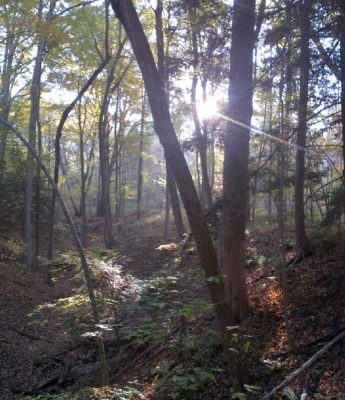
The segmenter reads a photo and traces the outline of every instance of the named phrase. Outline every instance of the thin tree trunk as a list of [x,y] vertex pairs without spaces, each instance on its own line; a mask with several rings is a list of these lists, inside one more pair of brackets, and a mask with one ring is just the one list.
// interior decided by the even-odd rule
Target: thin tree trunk
[[81,235],[81,241],[84,247],[87,241],[87,235],[86,212],[86,181],[87,177],[85,172],[84,147],[84,129],[85,123],[83,127],[81,117],[82,119],[81,110],[81,103],[79,100],[78,109],[78,116],[79,138],[79,149],[80,171],[81,186],[80,201],[80,212],[82,220]]
[[[278,201],[279,209],[278,222],[281,239],[281,251],[282,285],[282,301],[284,313],[284,321],[285,329],[288,345],[291,350],[295,347],[293,338],[291,332],[289,321],[288,298],[286,259],[286,229],[285,225],[287,209],[285,191],[285,182],[286,150],[283,144],[279,146],[280,152],[279,185],[278,194]],[[282,64],[281,85],[279,94],[280,106],[280,122],[281,136],[283,141],[287,140],[290,134],[289,123],[290,125],[292,93],[292,82],[293,76],[291,55],[292,56],[291,45],[292,23],[292,4],[290,0],[286,0],[286,25],[288,28],[286,60],[283,55]],[[283,100],[284,80],[286,84],[285,101]]]
[[305,167],[305,152],[307,128],[308,100],[309,77],[310,69],[310,51],[309,47],[310,31],[310,20],[309,16],[310,6],[310,0],[299,0],[301,39],[300,72],[300,94],[298,114],[297,146],[296,163],[295,190],[295,223],[296,245],[300,251],[305,252],[308,242],[305,226],[304,197]]
[[[25,251],[25,263],[28,268],[32,270],[36,269],[36,261],[34,257],[34,247],[33,216],[33,212],[32,208],[33,204],[33,187],[34,165],[34,159],[31,153],[28,152],[26,163],[25,197],[24,204],[24,229]],[[31,103],[28,129],[29,133],[29,142],[32,148],[36,149],[36,136],[39,112],[40,104],[40,91],[42,70],[43,56],[44,50],[46,45],[45,40],[41,40],[38,44],[30,92],[30,99]],[[42,21],[43,5],[43,1],[40,0],[38,13],[39,21]]]
[[[36,161],[44,173],[55,193],[62,209],[74,239],[76,243],[84,274],[91,306],[95,325],[99,324],[100,320],[93,286],[92,277],[79,236],[71,216],[68,211],[67,207],[59,190],[53,179],[34,148],[30,144],[21,134],[4,120],[1,119],[3,124],[10,130],[12,130],[18,138],[27,148],[31,155]],[[102,377],[103,384],[106,385],[109,383],[109,379],[104,347],[102,338],[97,338]]]
[[142,100],[141,120],[140,127],[139,150],[138,164],[138,168],[137,191],[137,220],[140,220],[141,216],[142,197],[143,175],[143,161],[144,139],[144,134],[145,112],[145,93],[143,89]]
[[75,216],[80,216],[80,212],[77,205],[75,200],[72,194],[73,190],[73,187],[70,182],[68,178],[68,171],[69,169],[68,160],[64,149],[62,145],[60,152],[61,152],[61,160],[60,165],[62,173],[66,178],[66,183],[68,194]]
[[345,184],[345,4],[344,0],[340,0],[340,39],[341,37],[340,44],[340,55],[341,59],[340,62],[341,68],[340,72],[341,82],[341,111],[342,133],[342,141],[343,163],[343,181]]
[[[166,234],[163,236],[167,238],[168,232],[167,228],[169,224],[170,216],[170,207],[172,208],[173,212],[176,230],[178,239],[181,239],[185,231],[181,211],[180,203],[176,183],[172,172],[168,164],[166,162],[166,171],[167,187],[169,191],[169,195],[166,199],[166,217],[164,233]],[[157,42],[158,64],[158,71],[160,78],[164,85],[167,96],[168,107],[169,105],[169,74],[165,64],[166,64],[166,60],[164,48],[164,41],[162,17],[163,9],[163,0],[158,0],[156,10],[155,8],[156,26],[155,24]]]
[[[269,181],[268,202],[268,221],[270,225],[272,222],[272,171],[273,161],[272,157],[270,157],[269,164],[269,172],[270,170],[269,177]],[[269,94],[269,101],[270,105],[269,110],[269,120],[268,127],[270,135],[272,133],[273,123],[273,101],[272,90],[273,92],[272,86],[271,86]],[[270,155],[272,152],[272,145],[270,142]],[[272,84],[273,82],[273,77],[272,79]],[[272,69],[272,64],[271,67]]]
[[174,180],[173,174],[170,167],[167,164],[167,184],[169,189],[170,197],[170,204],[173,212],[176,230],[178,239],[181,240],[185,231],[181,212],[180,203],[178,195],[178,192],[175,179]]
[[166,180],[165,199],[165,211],[164,228],[164,232],[163,236],[165,241],[169,240],[168,239],[169,233],[170,217],[171,201],[169,187],[169,182],[168,169],[166,169]]
[[[36,208],[35,213],[36,211],[35,226],[35,265],[39,264],[38,263],[38,259],[40,252],[40,246],[41,228],[40,224],[41,218],[40,211],[41,213],[41,169],[37,164],[36,179]],[[41,125],[39,120],[38,123],[38,154],[39,158],[42,158],[42,138]]]
[[212,205],[212,196],[208,173],[207,160],[207,140],[206,136],[202,134],[202,131],[199,116],[197,110],[197,102],[196,93],[199,77],[199,58],[197,34],[195,9],[191,6],[189,10],[191,27],[193,59],[193,75],[191,93],[191,102],[192,114],[194,123],[197,142],[200,157],[201,173],[202,182],[201,201],[204,206],[210,208]]
[[110,191],[109,156],[109,143],[108,122],[109,94],[110,89],[114,76],[114,64],[108,73],[105,91],[99,119],[99,154],[101,178],[102,195],[104,211],[104,235],[105,245],[107,248],[111,248],[113,244],[113,237],[112,220],[110,200]]
[[[4,61],[2,71],[1,81],[0,98],[0,114],[3,119],[8,120],[10,109],[10,99],[11,95],[10,91],[12,72],[13,62],[15,47],[14,36],[10,29],[6,29],[6,36],[7,36],[4,55]],[[0,187],[2,187],[3,179],[6,167],[6,159],[7,129],[5,126],[0,123]]]
[[[71,103],[67,106],[62,115],[57,128],[55,139],[55,152],[54,175],[54,181],[58,186],[59,178],[59,171],[61,158],[60,147],[61,139],[64,125],[70,113],[78,102],[89,88],[98,76],[103,70],[111,57],[106,57],[99,66],[93,73],[85,84]],[[48,259],[51,260],[53,259],[54,249],[54,240],[55,208],[56,196],[54,192],[52,193],[49,216],[48,239]]]

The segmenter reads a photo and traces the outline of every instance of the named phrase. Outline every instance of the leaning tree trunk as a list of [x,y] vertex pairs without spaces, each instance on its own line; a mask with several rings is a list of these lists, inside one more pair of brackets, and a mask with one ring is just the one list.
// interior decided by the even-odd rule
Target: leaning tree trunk
[[[5,125],[8,130],[12,130],[20,141],[24,144],[43,172],[54,191],[59,202],[67,222],[77,246],[78,251],[85,278],[94,321],[95,325],[99,325],[100,321],[94,290],[91,272],[77,231],[71,216],[60,192],[52,177],[38,155],[34,147],[24,138],[22,134],[7,122],[0,117],[1,123]],[[97,340],[103,384],[107,385],[109,381],[104,345],[102,338],[98,336]]]
[[244,246],[246,217],[249,204],[249,178],[248,169],[250,128],[252,113],[253,81],[253,56],[254,38],[255,0],[236,0],[234,4],[230,67],[229,108],[228,115],[229,119],[224,140],[224,165],[223,188],[222,237],[222,266],[223,272],[226,276],[227,291],[235,320],[240,321],[247,315],[249,309],[246,286],[245,269],[245,250]]
[[300,46],[301,50],[300,61],[300,92],[298,114],[298,121],[296,159],[295,190],[295,224],[296,246],[302,253],[306,249],[308,242],[305,226],[304,197],[305,169],[305,153],[307,126],[308,100],[309,75],[310,71],[310,51],[309,47],[310,31],[310,21],[309,16],[310,4],[310,0],[300,0],[299,3],[301,38]]
[[[62,115],[57,128],[54,147],[55,147],[54,179],[55,184],[58,185],[59,179],[60,166],[61,158],[61,140],[63,132],[64,125],[69,115],[75,106],[81,99],[86,92],[98,76],[103,70],[106,65],[110,59],[110,57],[105,57],[101,64],[99,66],[93,73],[78,93],[74,99],[65,109]],[[48,239],[48,259],[51,260],[53,259],[54,251],[54,235],[55,215],[55,211],[56,195],[54,191],[52,194],[49,214]]]
[[128,0],[110,0],[116,15],[126,30],[143,77],[154,122],[154,127],[165,152],[166,160],[172,171],[182,198],[196,244],[202,266],[207,278],[207,284],[211,298],[216,310],[224,340],[229,337],[227,327],[232,324],[232,318],[224,288],[223,280],[219,279],[220,275],[216,253],[203,215],[203,210],[201,206],[193,180],[176,135],[171,119],[164,84],[161,79],[154,61],[153,55],[132,1]]

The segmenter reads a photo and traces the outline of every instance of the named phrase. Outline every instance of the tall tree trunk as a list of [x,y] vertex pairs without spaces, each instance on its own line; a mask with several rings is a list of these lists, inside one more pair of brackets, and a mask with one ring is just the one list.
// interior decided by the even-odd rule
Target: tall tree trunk
[[178,196],[178,192],[175,180],[170,166],[167,164],[167,184],[169,189],[170,199],[170,204],[173,212],[176,230],[178,239],[182,238],[185,232],[184,225],[182,217],[180,205],[180,201]]
[[113,238],[112,219],[110,199],[110,182],[109,159],[109,141],[108,118],[108,111],[110,99],[109,94],[111,86],[114,77],[115,63],[108,72],[104,96],[103,98],[99,120],[99,156],[100,164],[101,182],[104,213],[104,235],[105,245],[107,248],[111,248],[113,244]]
[[73,186],[69,180],[68,178],[68,174],[69,166],[68,161],[65,150],[63,146],[61,146],[61,151],[60,149],[61,155],[61,160],[60,165],[63,176],[66,178],[66,185],[68,193],[68,196],[70,200],[75,216],[80,216],[80,212],[77,205],[75,200],[72,194],[73,192]]
[[[35,269],[36,265],[36,261],[34,257],[34,244],[33,221],[33,212],[32,208],[33,202],[33,187],[34,165],[34,159],[31,153],[28,152],[26,163],[25,197],[24,204],[24,229],[25,251],[25,263],[28,269]],[[45,40],[42,40],[38,43],[30,92],[30,99],[31,103],[28,129],[29,133],[29,143],[35,150],[36,146],[36,136],[40,104],[40,91],[43,59],[43,55],[46,44]],[[40,0],[38,14],[40,22],[42,19],[43,8],[44,6],[42,0]]]
[[341,64],[340,62],[341,68],[340,72],[341,82],[341,110],[342,132],[342,140],[343,162],[343,181],[345,185],[345,4],[344,0],[340,0],[340,48]]
[[171,203],[171,201],[169,187],[169,182],[168,169],[166,169],[166,179],[165,198],[165,211],[164,228],[164,232],[163,236],[165,241],[167,241],[169,236],[170,215]]
[[79,139],[79,144],[80,176],[81,183],[80,204],[80,212],[82,220],[81,235],[81,241],[83,246],[87,245],[86,244],[87,238],[86,212],[86,184],[87,176],[85,170],[85,166],[84,135],[84,128],[85,124],[82,124],[81,106],[81,102],[79,100],[78,109],[78,117]]
[[140,220],[141,216],[142,197],[143,175],[143,161],[144,139],[144,135],[145,113],[145,93],[143,89],[142,98],[142,106],[141,115],[140,130],[139,145],[138,168],[137,191],[137,220]]
[[[35,261],[35,265],[37,265],[40,252],[41,224],[40,226],[41,217],[40,212],[41,214],[41,168],[37,164],[36,177],[36,207],[35,214],[36,212],[35,219],[35,251],[34,255]],[[39,158],[42,158],[42,134],[40,121],[38,119],[37,129],[38,127],[38,142],[37,140],[38,154]]]
[[233,12],[232,41],[231,46],[230,63],[229,109],[228,114],[229,120],[224,140],[224,166],[223,189],[222,238],[223,243],[222,252],[223,272],[226,276],[227,289],[233,315],[236,321],[243,320],[248,313],[249,308],[246,285],[245,270],[245,251],[244,247],[246,218],[248,207],[249,178],[248,173],[250,127],[252,114],[253,78],[253,57],[255,10],[255,0],[235,0]]
[[[176,230],[178,238],[181,239],[185,231],[181,211],[180,203],[175,178],[167,162],[166,165],[166,171],[167,187],[169,191],[169,194],[166,198],[166,211],[164,237],[167,238],[168,234],[170,207],[172,208],[173,212]],[[166,60],[164,46],[164,39],[162,18],[163,10],[163,0],[158,0],[155,12],[156,23],[155,26],[157,42],[157,46],[158,60],[157,64],[158,68],[158,73],[162,82],[164,82],[164,87],[166,92],[168,105],[169,107],[169,77],[168,70],[166,67]]]
[[[6,32],[7,39],[6,40],[4,56],[4,61],[2,69],[1,83],[0,96],[0,113],[1,117],[7,121],[9,117],[10,107],[10,100],[11,96],[10,91],[12,72],[13,62],[15,47],[14,35],[13,35],[11,30],[8,28]],[[5,158],[6,154],[7,134],[7,130],[6,126],[0,123],[0,187],[2,187],[3,178],[5,171]]]
[[200,257],[201,265],[205,271],[207,279],[207,286],[209,290],[212,302],[215,306],[224,340],[230,337],[226,329],[232,322],[232,317],[224,289],[223,280],[214,278],[220,276],[216,254],[204,217],[203,212],[192,178],[172,124],[164,84],[160,77],[148,42],[132,1],[128,0],[110,0],[116,15],[126,30],[143,77],[153,117],[155,130],[165,151],[166,160],[172,171],[181,195]]
[[119,142],[117,132],[115,132],[115,145],[116,149],[115,168],[115,222],[118,223],[120,219],[119,207],[120,199],[120,171],[119,150]]
[[[103,202],[104,212],[104,239],[106,248],[111,248],[113,244],[113,238],[112,219],[110,199],[110,181],[109,158],[109,133],[108,114],[110,99],[110,93],[111,87],[114,77],[115,69],[117,60],[116,59],[107,71],[107,76],[105,90],[101,107],[99,121],[99,156],[100,164],[101,182]],[[104,47],[107,58],[110,54],[109,49],[109,4],[107,0],[105,0],[105,34]]]
[[208,173],[207,160],[207,137],[202,132],[201,125],[197,109],[197,98],[196,94],[200,71],[199,61],[198,38],[196,23],[196,15],[194,6],[191,6],[189,10],[190,18],[192,40],[193,62],[193,75],[191,91],[191,102],[192,114],[194,123],[197,142],[200,157],[201,173],[202,182],[201,185],[202,189],[201,196],[201,201],[204,206],[210,208],[212,205],[212,196]]
[[300,92],[298,114],[297,147],[296,162],[295,189],[295,223],[296,245],[300,251],[305,251],[308,241],[305,226],[304,197],[305,167],[305,152],[307,128],[308,100],[309,77],[310,69],[310,51],[309,47],[310,33],[310,21],[309,14],[311,5],[309,0],[299,0],[300,25],[301,35],[300,50],[301,48],[300,61]]
[[[285,225],[286,217],[285,175],[286,161],[286,149],[284,145],[280,143],[279,148],[280,161],[279,165],[278,194],[277,209],[278,207],[278,225],[280,234],[281,246],[280,254],[281,258],[281,275],[282,297],[282,301],[284,316],[285,331],[289,348],[293,349],[294,345],[289,324],[288,295],[286,261],[286,229]],[[283,142],[287,141],[290,133],[291,99],[292,101],[292,80],[291,47],[291,36],[292,32],[291,19],[291,11],[292,5],[290,0],[285,1],[286,9],[286,25],[288,29],[286,49],[286,55],[283,48],[281,60],[281,76],[279,88],[279,103],[280,125],[280,137]],[[284,90],[284,82],[286,86],[285,93],[285,100],[283,96]]]

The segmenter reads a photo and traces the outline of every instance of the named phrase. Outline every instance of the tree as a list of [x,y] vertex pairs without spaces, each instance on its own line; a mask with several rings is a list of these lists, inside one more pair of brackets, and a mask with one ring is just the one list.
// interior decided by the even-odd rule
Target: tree
[[301,38],[300,45],[301,52],[300,57],[300,89],[298,113],[298,123],[297,136],[295,190],[295,221],[296,243],[297,248],[302,252],[306,250],[308,240],[305,225],[304,200],[305,166],[305,158],[306,140],[307,128],[308,106],[308,96],[310,65],[310,51],[309,47],[310,31],[310,20],[309,15],[311,4],[311,0],[300,0],[299,5]]
[[[92,275],[77,231],[60,191],[42,161],[35,149],[22,135],[20,132],[15,129],[4,120],[1,117],[1,123],[5,125],[8,130],[12,130],[18,138],[25,146],[33,157],[53,188],[61,207],[76,244],[86,282],[87,289],[95,325],[99,324],[100,320],[94,289],[94,285],[92,279]],[[108,371],[103,340],[101,336],[97,340],[103,385],[109,384],[109,380]]]
[[124,0],[111,0],[111,4],[116,15],[125,29],[142,74],[154,122],[154,127],[164,149],[167,163],[171,169],[178,186],[196,244],[202,267],[205,271],[207,279],[207,286],[219,320],[221,329],[224,339],[228,338],[227,328],[232,322],[232,317],[225,294],[223,282],[220,275],[216,253],[203,215],[203,211],[194,184],[171,121],[166,94],[146,37],[132,1]]
[[[4,56],[4,60],[2,69],[1,80],[0,105],[0,113],[2,117],[6,120],[8,120],[10,109],[10,90],[14,56],[15,48],[15,39],[14,35],[10,26],[6,26],[6,38]],[[2,186],[3,178],[5,171],[5,156],[6,152],[7,132],[6,127],[1,124],[0,127],[0,186]]]
[[[178,238],[181,239],[185,231],[181,211],[179,198],[175,180],[169,165],[167,163],[166,168],[166,209],[164,238],[167,238],[168,232],[170,209],[170,205],[173,211],[174,219]],[[155,25],[157,48],[157,67],[160,78],[164,85],[166,91],[168,104],[169,102],[169,72],[166,63],[166,52],[164,46],[163,17],[162,19],[163,11],[163,0],[158,0],[155,12]]]
[[248,192],[249,188],[248,163],[249,155],[249,142],[252,111],[253,83],[253,52],[254,46],[255,0],[236,0],[234,4],[230,61],[228,122],[224,140],[224,156],[222,222],[222,271],[226,276],[226,287],[232,309],[233,318],[237,321],[242,320],[248,313],[249,307],[246,288],[245,267],[245,250],[244,246],[246,217],[249,204]]
[[[44,53],[47,45],[47,41],[42,32],[38,32],[39,40],[37,44],[37,49],[31,85],[30,96],[31,104],[28,129],[29,133],[29,143],[34,149],[36,146],[36,135],[39,122],[40,99],[42,68]],[[33,234],[33,215],[32,217],[33,189],[34,159],[29,151],[27,158],[26,180],[25,199],[25,211],[24,232],[26,248],[25,253],[25,263],[28,268],[33,269],[35,268],[36,257],[34,257]],[[45,21],[49,22],[53,15],[57,0],[51,0],[49,4],[49,9]],[[42,0],[40,0],[38,10],[38,23],[42,25],[43,19],[43,13],[44,5]]]
[[339,0],[340,6],[340,21],[339,26],[340,24],[340,63],[341,93],[341,110],[342,132],[342,141],[343,163],[343,180],[345,184],[345,1]]
[[196,94],[200,71],[198,41],[198,26],[196,8],[195,4],[190,4],[188,7],[190,23],[192,45],[193,63],[193,75],[191,91],[191,105],[198,150],[200,156],[201,172],[202,183],[201,184],[202,189],[201,194],[201,200],[205,208],[210,208],[212,205],[212,195],[208,172],[207,151],[207,139],[206,135],[203,135],[200,120],[197,109],[197,98]]

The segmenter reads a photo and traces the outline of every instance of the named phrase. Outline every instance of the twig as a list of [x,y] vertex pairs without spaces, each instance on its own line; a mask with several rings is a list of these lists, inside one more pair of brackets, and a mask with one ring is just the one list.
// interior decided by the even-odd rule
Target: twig
[[316,353],[306,362],[302,366],[296,370],[291,374],[281,383],[270,392],[261,398],[261,400],[267,400],[271,398],[275,394],[281,390],[294,380],[294,379],[300,375],[318,361],[318,359],[322,357],[328,350],[345,337],[345,330],[337,336],[330,342],[321,349]]

